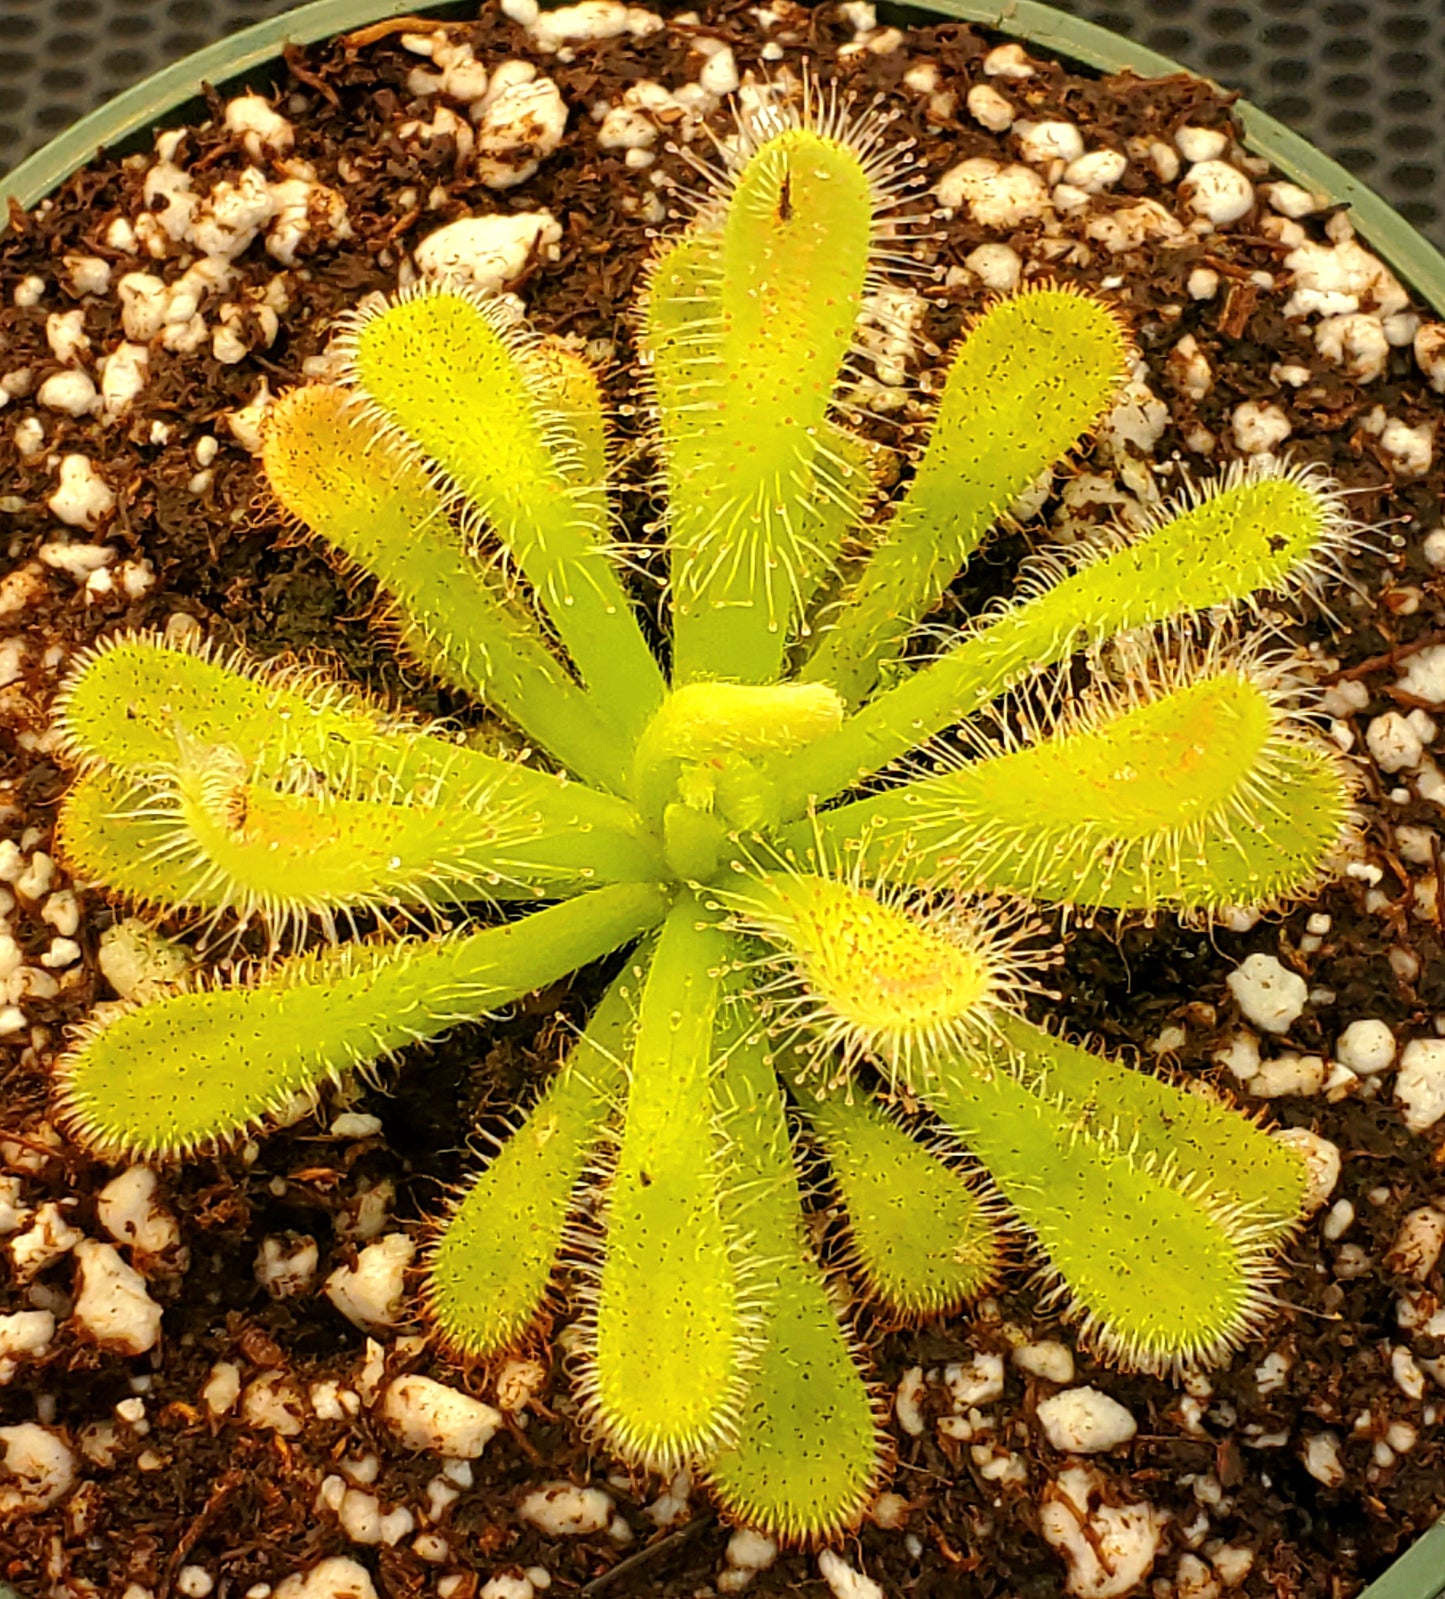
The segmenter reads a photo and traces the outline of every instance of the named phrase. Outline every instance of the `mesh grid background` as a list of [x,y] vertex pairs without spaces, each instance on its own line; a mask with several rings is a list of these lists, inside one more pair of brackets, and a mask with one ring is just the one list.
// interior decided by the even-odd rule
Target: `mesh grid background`
[[[1369,184],[1441,246],[1445,240],[1445,6],[1437,0],[1056,0],[1056,5],[1170,55],[1241,93],[1313,141]],[[296,0],[0,0],[0,172],[7,169],[80,116],[153,69],[267,16],[287,10]]]

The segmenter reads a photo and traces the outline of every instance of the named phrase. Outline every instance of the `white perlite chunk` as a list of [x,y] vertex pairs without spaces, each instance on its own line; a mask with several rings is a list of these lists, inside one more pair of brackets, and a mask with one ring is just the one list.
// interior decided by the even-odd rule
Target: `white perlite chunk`
[[501,1573],[487,1580],[478,1594],[478,1599],[535,1599],[535,1588],[528,1575],[515,1573]]
[[460,219],[433,232],[417,246],[414,258],[418,270],[425,277],[438,280],[459,280],[486,292],[500,292],[522,276],[530,260],[537,256],[554,258],[562,228],[548,211],[537,211]]
[[661,17],[642,8],[625,6],[620,0],[585,0],[553,10],[543,11],[531,0],[505,0],[503,12],[527,28],[536,44],[543,50],[555,52],[568,44],[623,36],[646,37],[664,27]]
[[1403,674],[1397,678],[1396,687],[1403,692],[1437,707],[1445,708],[1445,645],[1431,645],[1408,658]]
[[100,1191],[97,1201],[97,1215],[101,1224],[117,1242],[130,1244],[140,1256],[156,1256],[174,1248],[179,1242],[179,1226],[174,1216],[156,1201],[157,1179],[155,1171],[145,1166],[134,1166],[115,1177]]
[[245,406],[233,411],[221,413],[221,418],[236,441],[252,455],[259,454],[262,446],[261,432],[265,416],[274,403],[267,379],[263,375],[251,400]]
[[1168,425],[1170,413],[1167,405],[1154,394],[1145,380],[1148,374],[1136,371],[1120,392],[1100,431],[1103,439],[1113,449],[1117,463],[1121,455],[1127,456],[1126,446],[1132,446],[1142,455],[1148,456],[1159,441]]
[[421,1376],[405,1376],[388,1385],[382,1409],[383,1415],[410,1449],[431,1451],[452,1460],[478,1458],[504,1419],[498,1410],[440,1382]]
[[100,525],[115,509],[115,497],[105,480],[86,456],[73,452],[62,457],[59,465],[58,486],[45,502],[53,513],[62,523],[91,530]]
[[180,279],[168,286],[149,273],[128,273],[118,282],[126,334],[141,341],[163,331],[162,343],[178,353],[195,352],[207,339],[207,326],[198,309],[207,292],[224,288],[232,276],[231,260],[242,253],[266,227],[266,251],[285,266],[296,265],[296,252],[303,242],[349,239],[353,234],[341,194],[317,182],[308,163],[287,163],[291,175],[271,183],[257,166],[247,167],[236,180],[220,179],[205,197],[192,191],[192,177],[164,157],[167,135],[157,142],[163,156],[147,172],[144,188],[149,206],[165,200],[163,209],[142,215],[135,226],[156,254],[168,254],[167,240],[201,251],[202,259],[190,265]]
[[1405,1124],[1413,1133],[1425,1132],[1445,1115],[1445,1039],[1417,1039],[1406,1045],[1400,1056],[1400,1064],[1395,1083],[1396,1100],[1405,1108]]
[[11,1242],[11,1252],[17,1274],[24,1280],[43,1270],[75,1247],[84,1236],[67,1221],[55,1201],[47,1201],[36,1210],[31,1225],[23,1232],[16,1233]]
[[[499,1573],[488,1579],[477,1594],[477,1599],[534,1599],[539,1587],[544,1589],[550,1585],[550,1575],[544,1568],[530,1567],[526,1573],[514,1571]],[[458,1590],[448,1586],[453,1582],[460,1582],[461,1578],[442,1578],[436,1591],[446,1599],[453,1599]],[[420,1539],[411,1546],[420,1553]],[[539,1572],[548,1580],[534,1581]],[[435,1557],[439,1560],[447,1557],[443,1554]]]
[[512,1414],[523,1412],[546,1388],[548,1377],[547,1367],[539,1361],[520,1357],[513,1357],[505,1362],[496,1379],[495,1394],[498,1406],[505,1412]]
[[95,572],[112,564],[117,553],[108,547],[94,544],[56,542],[43,544],[37,553],[42,563],[54,570],[63,572],[79,583],[86,582]]
[[703,37],[694,40],[694,49],[705,53],[706,59],[698,74],[697,82],[706,93],[719,99],[733,93],[739,88],[741,81],[732,49],[721,42]]
[[757,1573],[770,1568],[777,1558],[778,1546],[770,1539],[747,1528],[739,1528],[730,1537],[726,1550],[726,1568],[717,1577],[717,1586],[720,1592],[728,1595],[742,1592]]
[[921,1402],[925,1391],[924,1375],[921,1367],[916,1366],[908,1369],[900,1380],[895,1394],[894,1407],[895,1417],[904,1432],[913,1437],[922,1436],[926,1424]]
[[310,1384],[308,1395],[313,1410],[319,1419],[339,1421],[359,1414],[361,1403],[360,1397],[355,1391],[345,1388],[332,1378]]
[[102,362],[100,395],[102,421],[111,423],[126,415],[144,389],[148,375],[149,353],[145,345],[123,340]]
[[1320,208],[1320,201],[1313,194],[1299,186],[1288,182],[1275,182],[1265,186],[1264,191],[1273,210],[1292,221],[1313,213]]
[[981,1353],[973,1356],[969,1363],[952,1363],[945,1368],[944,1376],[955,1411],[961,1414],[970,1408],[991,1403],[1003,1395],[1005,1388],[1005,1368],[1002,1356],[991,1353]]
[[1019,153],[1025,161],[1035,165],[1049,165],[1057,160],[1066,164],[1076,161],[1084,154],[1085,147],[1082,135],[1074,123],[1058,120],[1033,121],[1020,120],[1014,124]]
[[1267,1395],[1284,1387],[1294,1363],[1292,1356],[1286,1351],[1278,1350],[1270,1352],[1255,1369],[1255,1382],[1260,1394]]
[[1347,313],[1327,317],[1319,323],[1315,331],[1315,344],[1321,355],[1343,368],[1347,374],[1362,384],[1374,382],[1383,375],[1388,365],[1390,346],[1379,316],[1360,313]]
[[144,1278],[123,1260],[114,1246],[83,1238],[74,1248],[80,1271],[80,1285],[74,1307],[75,1326],[101,1347],[125,1355],[139,1355],[154,1347],[159,1338],[163,1310],[149,1296]]
[[353,234],[344,198],[336,191],[322,184],[302,178],[292,178],[270,185],[270,195],[275,207],[274,219],[267,231],[266,252],[287,268],[297,264],[297,252],[304,241],[348,240]]
[[642,1514],[658,1528],[670,1527],[687,1514],[694,1482],[690,1468],[683,1467],[674,1473],[658,1497],[643,1509]]
[[383,1514],[381,1500],[375,1495],[347,1485],[343,1476],[332,1474],[323,1479],[318,1496],[318,1503],[336,1514],[342,1530],[353,1543],[394,1545],[415,1528],[415,1519],[410,1511],[401,1506]]
[[818,1571],[836,1599],[885,1599],[884,1590],[877,1582],[857,1570],[833,1550],[823,1550],[818,1557]]
[[987,157],[974,157],[957,164],[940,178],[935,191],[942,206],[953,214],[966,208],[976,223],[985,228],[1013,229],[1029,218],[1051,214],[1047,184],[1030,167],[1017,163],[1004,164]]
[[274,1591],[274,1599],[377,1599],[376,1591],[366,1568],[346,1557],[332,1556],[303,1573],[295,1573],[285,1578]]
[[484,64],[476,60],[473,48],[469,43],[451,41],[440,35],[436,40],[432,54],[433,63],[441,70],[441,92],[455,99],[473,103],[485,96],[489,84],[489,74]]
[[1421,738],[1404,714],[1397,711],[1390,711],[1372,719],[1366,730],[1366,744],[1371,755],[1382,771],[1390,774],[1417,768],[1424,752]]
[[260,95],[247,94],[228,101],[223,124],[228,132],[239,137],[252,160],[261,160],[265,151],[284,156],[294,145],[295,137],[293,125]]
[[1200,348],[1194,334],[1186,334],[1175,345],[1166,362],[1166,368],[1172,381],[1191,399],[1202,400],[1209,392],[1213,384],[1213,372],[1207,357]]
[[53,880],[54,863],[51,857],[43,851],[36,851],[30,858],[28,866],[22,873],[13,879],[17,893],[23,898],[38,901],[44,898],[49,891]]
[[1012,42],[996,46],[984,57],[983,66],[984,75],[1002,77],[1012,80],[1021,80],[1034,76],[1035,69],[1029,61],[1022,44]]
[[26,416],[16,423],[13,434],[15,445],[21,456],[27,460],[32,459],[43,450],[45,443],[45,433],[44,424],[38,416]]
[[518,1507],[518,1516],[549,1536],[584,1536],[600,1531],[609,1524],[615,1503],[609,1494],[597,1487],[579,1488],[564,1482],[555,1482],[525,1495]]
[[1325,1060],[1319,1055],[1304,1055],[1291,1051],[1286,1051],[1275,1057],[1262,1061],[1257,1071],[1249,1080],[1248,1086],[1251,1092],[1261,1097],[1309,1096],[1319,1093],[1325,1084],[1327,1070]]
[[339,1114],[329,1125],[328,1132],[334,1137],[352,1139],[363,1139],[371,1137],[381,1132],[383,1127],[381,1119],[371,1114],[351,1111]]
[[1310,1475],[1327,1487],[1338,1487],[1345,1479],[1345,1471],[1339,1456],[1339,1439],[1335,1433],[1327,1431],[1310,1435],[1305,1441],[1302,1453],[1303,1462]]
[[[44,588],[39,568],[33,561],[0,576],[0,616],[9,616],[21,611],[29,604],[37,602]],[[16,848],[11,840],[0,841],[0,851]]]
[[1417,364],[1436,392],[1445,394],[1445,323],[1423,323],[1416,331],[1413,341],[1413,350]]
[[1258,402],[1248,401],[1237,406],[1231,414],[1231,426],[1237,446],[1248,454],[1272,453],[1292,433],[1292,425],[1284,410],[1271,402]]
[[[624,104],[610,107],[598,128],[596,137],[599,148],[607,150],[649,151],[656,141],[659,126],[644,111],[631,104]],[[669,102],[673,98],[664,91]]]
[[1395,1059],[1396,1045],[1393,1031],[1384,1021],[1372,1018],[1366,1018],[1350,1023],[1336,1041],[1335,1060],[1360,1076],[1375,1075],[1388,1069]]
[[1213,298],[1217,292],[1219,280],[1218,273],[1209,268],[1197,267],[1192,269],[1186,284],[1187,291],[1191,299],[1201,301]]
[[1266,1032],[1283,1035],[1303,1011],[1308,997],[1308,985],[1302,977],[1286,968],[1276,957],[1263,953],[1256,953],[1247,957],[1225,981],[1246,1018]]
[[1356,1215],[1354,1204],[1346,1198],[1338,1201],[1332,1206],[1321,1227],[1321,1231],[1326,1240],[1333,1242],[1338,1241],[1354,1222]]
[[74,365],[82,354],[89,350],[91,341],[84,330],[84,309],[78,307],[68,311],[52,313],[47,317],[46,326],[47,341],[56,360],[65,365]]
[[415,1254],[415,1247],[411,1239],[402,1233],[390,1233],[358,1252],[356,1267],[338,1267],[327,1279],[325,1293],[340,1312],[355,1325],[361,1328],[392,1325],[401,1315],[405,1273]]
[[214,1365],[201,1392],[201,1398],[213,1416],[228,1414],[235,1404],[241,1388],[239,1367],[235,1363],[222,1361]]
[[1182,224],[1158,202],[1150,198],[1143,198],[1130,205],[1090,216],[1085,226],[1085,237],[1100,244],[1112,254],[1135,249],[1149,242],[1182,239],[1186,233]]
[[1280,1129],[1271,1135],[1279,1142],[1298,1150],[1305,1161],[1307,1186],[1304,1202],[1306,1214],[1311,1214],[1320,1207],[1334,1190],[1341,1172],[1341,1154],[1336,1144],[1305,1128]]
[[1129,1410],[1109,1396],[1090,1386],[1067,1389],[1040,1402],[1036,1413],[1050,1444],[1060,1451],[1079,1454],[1107,1451],[1134,1438],[1138,1426]]
[[1222,130],[1186,125],[1179,129],[1175,135],[1175,144],[1184,160],[1192,164],[1216,160],[1224,154],[1228,146],[1228,134]]
[[1377,311],[1382,318],[1408,308],[1408,297],[1399,282],[1380,260],[1366,251],[1351,237],[1329,244],[1306,241],[1284,258],[1284,269],[1293,274],[1294,289],[1283,310],[1287,317],[1314,315],[1333,316],[1369,309]]
[[1423,1398],[1426,1384],[1423,1371],[1410,1349],[1402,1345],[1392,1347],[1389,1358],[1391,1374],[1398,1389],[1408,1398],[1417,1402]]
[[1227,162],[1212,159],[1201,161],[1191,167],[1180,186],[1180,190],[1194,214],[1215,226],[1223,226],[1239,220],[1251,211],[1255,203],[1254,188],[1248,177]]
[[1173,1599],[1219,1599],[1220,1585],[1210,1566],[1196,1555],[1187,1552],[1180,1556],[1176,1569]]
[[0,1482],[0,1517],[35,1515],[57,1502],[70,1488],[74,1480],[76,1461],[73,1453],[57,1433],[34,1422],[0,1428],[0,1442],[5,1448],[0,1461],[6,1474]]
[[1002,242],[987,242],[976,247],[964,260],[964,265],[978,277],[985,287],[998,292],[1010,292],[1018,286],[1022,269],[1022,259],[1012,247]]
[[1425,827],[1401,825],[1396,828],[1396,844],[1401,859],[1415,865],[1431,865],[1433,858],[1434,831]]
[[970,115],[989,131],[1002,133],[1012,126],[1015,115],[1014,107],[997,89],[987,84],[979,84],[970,89],[966,99],[966,105]]
[[524,63],[503,63],[493,75],[491,85],[480,106],[474,162],[479,179],[491,189],[506,190],[526,181],[560,145],[567,121],[567,107],[557,86],[552,79],[535,77],[535,69]]
[[[243,253],[278,212],[277,198],[263,173],[255,167],[247,167],[235,182],[220,180],[197,209],[190,228],[190,238],[207,257],[231,259]],[[173,325],[182,319],[174,297],[166,320]]]
[[248,1425],[261,1430],[269,1430],[286,1437],[298,1435],[303,1429],[306,1419],[306,1402],[296,1385],[281,1371],[272,1370],[263,1373],[246,1386],[240,1400],[240,1415]]
[[1055,1340],[1042,1340],[1015,1348],[1011,1358],[1017,1368],[1027,1373],[1055,1383],[1066,1384],[1072,1382],[1075,1373],[1074,1356],[1067,1346]]
[[1066,1591],[1078,1599],[1114,1599],[1133,1591],[1149,1573],[1157,1554],[1166,1515],[1143,1503],[1114,1506],[1099,1504],[1089,1510],[1097,1491],[1094,1475],[1085,1467],[1064,1471],[1040,1510],[1040,1526],[1046,1541],[1063,1555],[1068,1567]]
[[94,382],[86,372],[76,369],[54,373],[43,381],[36,393],[36,401],[40,406],[78,418],[98,411],[101,403]]
[[122,326],[128,338],[144,344],[157,335],[165,324],[171,296],[163,280],[150,273],[134,272],[123,275],[118,282],[116,290],[121,306]]
[[1384,1262],[1391,1271],[1414,1277],[1417,1281],[1424,1282],[1433,1270],[1445,1241],[1445,1211],[1431,1205],[1420,1207],[1406,1214]]
[[106,294],[110,286],[111,268],[104,259],[91,255],[68,254],[63,259],[72,292],[78,296]]
[[1089,195],[1100,194],[1113,187],[1122,177],[1127,168],[1127,158],[1123,152],[1105,148],[1100,148],[1087,153],[1070,162],[1063,174],[1063,181]]
[[254,1262],[254,1274],[258,1283],[272,1297],[278,1299],[293,1296],[309,1288],[315,1275],[319,1261],[319,1250],[315,1239],[308,1236],[265,1236]]
[[129,917],[113,926],[101,934],[98,961],[102,975],[120,997],[141,1000],[153,995],[156,990],[180,979],[189,968],[190,958],[185,948],[161,936],[139,918]]
[[1217,1547],[1211,1542],[1208,1552],[1215,1573],[1228,1589],[1236,1587],[1243,1583],[1253,1564],[1254,1552],[1248,1546],[1223,1544]]
[[[1431,419],[1412,427],[1399,418],[1385,416],[1379,407],[1364,421],[1365,430],[1377,436],[1380,453],[1389,469],[1398,477],[1411,478],[1423,476],[1432,466],[1435,425]],[[1384,371],[1384,363],[1380,362],[1380,371]]]
[[37,1358],[45,1353],[54,1335],[55,1319],[50,1310],[29,1310],[0,1315],[0,1386],[12,1380],[21,1361]]

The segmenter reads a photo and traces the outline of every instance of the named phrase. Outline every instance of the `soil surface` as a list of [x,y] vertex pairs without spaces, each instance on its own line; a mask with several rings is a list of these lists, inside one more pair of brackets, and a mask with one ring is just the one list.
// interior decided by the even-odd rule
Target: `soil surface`
[[[1378,279],[1343,310],[1292,307],[1300,236],[1325,249],[1349,242],[1327,209],[1292,219],[1238,144],[1227,97],[1200,81],[1081,77],[1047,61],[988,56],[998,41],[958,24],[914,29],[896,44],[857,7],[798,10],[783,0],[764,15],[728,2],[641,35],[574,41],[557,53],[495,8],[445,32],[485,66],[528,60],[556,84],[569,111],[568,135],[521,184],[492,188],[439,106],[466,129],[469,109],[396,29],[298,52],[252,81],[294,128],[294,150],[256,154],[227,126],[224,96],[166,152],[202,195],[258,163],[274,181],[302,170],[343,198],[350,236],[317,217],[287,263],[258,238],[234,257],[232,282],[201,300],[199,334],[130,337],[116,283],[135,271],[175,284],[194,255],[160,228],[129,241],[116,221],[159,215],[151,154],[95,161],[0,239],[0,535],[5,541],[0,644],[8,919],[24,978],[4,974],[18,1020],[0,1042],[0,1149],[25,1229],[48,1200],[79,1232],[105,1239],[95,1195],[113,1175],[50,1128],[47,1070],[69,1027],[113,994],[96,961],[103,933],[127,912],[77,885],[76,957],[58,949],[67,879],[38,866],[66,780],[46,732],[48,702],[73,653],[119,627],[187,629],[262,656],[320,654],[344,675],[426,713],[478,719],[399,660],[368,619],[374,596],[281,525],[235,413],[321,369],[335,318],[371,291],[392,291],[424,237],[460,216],[547,210],[561,235],[508,276],[537,328],[600,343],[624,449],[619,505],[638,539],[653,518],[631,382],[630,302],[654,232],[684,218],[694,176],[674,142],[707,157],[693,112],[662,110],[648,163],[598,142],[601,113],[641,80],[681,89],[728,48],[745,83],[802,73],[890,111],[921,183],[905,208],[927,217],[936,181],[966,158],[1022,161],[1018,126],[990,131],[985,86],[1022,118],[1077,127],[1086,147],[1128,157],[1113,186],[1092,194],[1036,161],[1053,199],[985,224],[965,205],[919,230],[916,322],[898,374],[861,356],[854,404],[872,436],[900,451],[920,435],[943,354],[989,297],[1003,244],[1026,273],[1090,286],[1121,309],[1139,346],[1134,432],[1110,426],[956,585],[945,623],[1010,588],[1020,557],[1053,538],[1075,539],[1258,447],[1255,405],[1281,414],[1292,458],[1329,469],[1372,534],[1318,609],[1285,623],[1314,654],[1335,734],[1358,754],[1367,827],[1357,863],[1315,902],[1239,930],[1132,925],[1074,929],[1061,979],[1072,1029],[1267,1106],[1214,1056],[1247,1032],[1225,979],[1252,952],[1273,955],[1308,981],[1308,1005],[1261,1053],[1324,1058],[1352,1020],[1383,1020],[1401,1049],[1445,1023],[1440,838],[1445,792],[1429,754],[1439,703],[1401,684],[1410,660],[1445,640],[1445,567],[1437,539],[1445,464],[1426,427],[1445,418],[1410,317]],[[319,1292],[323,1278],[379,1233],[420,1233],[486,1133],[548,1073],[598,985],[588,972],[497,1023],[409,1052],[399,1072],[253,1143],[160,1174],[180,1242],[139,1266],[165,1314],[161,1342],[134,1359],[98,1348],[71,1319],[76,1265],[66,1250],[31,1275],[0,1250],[0,1313],[48,1308],[58,1330],[0,1391],[0,1426],[41,1421],[73,1450],[75,1485],[49,1508],[0,1521],[0,1574],[26,1598],[263,1594],[329,1554],[357,1560],[388,1599],[580,1593],[618,1598],[716,1593],[730,1536],[697,1489],[680,1509],[581,1440],[559,1340],[535,1344],[549,1376],[445,1500],[437,1457],[403,1451],[368,1407],[324,1421],[306,1400],[325,1379],[367,1396],[367,1339]],[[1225,1369],[1189,1386],[1108,1370],[1041,1308],[1025,1260],[969,1314],[918,1330],[861,1325],[885,1396],[918,1367],[916,1432],[897,1425],[892,1496],[840,1553],[891,1596],[1012,1599],[1119,1590],[1045,1542],[1040,1520],[1070,1462],[1044,1441],[1034,1406],[1060,1385],[1011,1363],[1015,1347],[1056,1339],[1073,1352],[1074,1377],[1126,1405],[1138,1424],[1132,1442],[1091,1460],[1085,1539],[1107,1567],[1110,1511],[1148,1507],[1158,1544],[1140,1591],[1197,1599],[1231,1588],[1254,1599],[1349,1599],[1445,1510],[1445,1339],[1423,1334],[1443,1290],[1438,1262],[1421,1277],[1391,1252],[1405,1217],[1445,1191],[1445,1122],[1410,1132],[1386,1074],[1336,1073],[1266,1103],[1277,1123],[1311,1130],[1340,1151],[1338,1187],[1290,1252],[1277,1318]],[[148,375],[126,411],[72,415],[37,399],[49,376],[95,365],[128,338],[148,347]],[[1255,185],[1244,215],[1200,228],[1176,138],[1218,129],[1221,157]],[[557,1480],[605,1488],[616,1515],[591,1536],[552,1535],[517,1514],[526,1493]],[[305,1427],[249,1425],[201,1397],[219,1361],[294,1397]],[[418,1370],[492,1398],[497,1372],[457,1371],[402,1325],[379,1341],[387,1373]],[[412,1522],[393,1542],[348,1531],[320,1485],[332,1475]],[[67,527],[50,504],[69,455],[93,461],[114,503]],[[265,1239],[316,1241],[317,1261],[295,1292],[267,1292],[254,1267]],[[815,1554],[783,1551],[746,1589],[762,1596],[829,1591]],[[943,1371],[1002,1354],[1005,1386],[970,1423]],[[1376,723],[1415,710],[1416,759],[1391,771]],[[78,310],[88,348],[58,353],[54,316]],[[343,1109],[380,1119],[369,1137],[328,1131]],[[733,124],[715,94],[692,104],[719,137]],[[74,257],[103,262],[111,282],[93,287]],[[1325,317],[1359,314],[1331,350]]]

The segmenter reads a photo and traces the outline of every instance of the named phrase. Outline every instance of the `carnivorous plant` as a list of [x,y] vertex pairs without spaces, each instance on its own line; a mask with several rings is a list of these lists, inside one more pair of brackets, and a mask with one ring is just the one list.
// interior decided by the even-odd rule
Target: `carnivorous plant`
[[[1290,902],[1323,881],[1352,825],[1351,781],[1299,713],[1289,664],[1247,639],[1260,597],[1300,595],[1327,575],[1351,536],[1335,490],[1313,473],[1270,463],[1229,470],[1159,510],[1150,526],[1035,561],[1012,596],[957,627],[936,619],[952,582],[1026,489],[1090,435],[1114,404],[1133,354],[1121,316],[1099,300],[1043,277],[982,310],[952,354],[924,441],[892,486],[847,404],[860,316],[906,248],[896,153],[881,123],[856,128],[824,103],[745,114],[710,194],[649,265],[636,322],[637,359],[666,524],[665,659],[653,652],[626,576],[641,559],[612,488],[608,410],[599,373],[568,345],[457,285],[425,286],[361,308],[345,332],[346,381],[294,389],[269,416],[263,467],[278,503],[346,565],[375,579],[399,647],[436,680],[519,729],[535,755],[504,757],[323,675],[129,633],[94,649],[69,678],[58,714],[74,776],[59,827],[74,872],[151,912],[193,914],[205,938],[259,923],[279,954],[235,976],[196,979],[88,1026],[58,1065],[67,1124],[101,1156],[177,1160],[244,1134],[291,1100],[605,959],[606,988],[588,1024],[502,1147],[440,1219],[426,1259],[424,1302],[444,1343],[469,1357],[500,1357],[533,1335],[564,1253],[583,1299],[580,1388],[589,1425],[628,1463],[701,1469],[727,1515],[791,1540],[822,1540],[858,1520],[882,1476],[885,1444],[865,1365],[805,1225],[820,1171],[848,1226],[848,1292],[902,1321],[953,1312],[996,1279],[1003,1228],[1022,1228],[1085,1340],[1122,1366],[1160,1372],[1221,1360],[1267,1313],[1274,1255],[1304,1215],[1308,1182],[1301,1154],[1226,1103],[1103,1055],[1036,1017],[1073,923],[1096,912],[1191,916]],[[1064,907],[1062,949],[1042,938],[1039,907]]]

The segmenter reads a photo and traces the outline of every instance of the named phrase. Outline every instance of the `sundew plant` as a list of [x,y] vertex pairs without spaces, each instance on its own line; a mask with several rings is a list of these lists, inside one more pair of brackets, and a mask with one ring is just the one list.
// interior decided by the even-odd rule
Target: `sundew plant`
[[[1035,562],[1011,597],[956,630],[928,620],[992,527],[1109,412],[1132,358],[1127,328],[1104,303],[1047,280],[988,306],[953,353],[926,438],[891,489],[843,404],[860,313],[899,256],[897,157],[884,129],[817,107],[749,115],[687,229],[658,246],[637,311],[638,369],[665,516],[667,658],[655,655],[628,590],[638,551],[609,480],[609,421],[598,374],[574,351],[471,292],[434,286],[360,309],[346,332],[346,382],[297,388],[277,403],[264,439],[264,472],[285,511],[381,591],[398,645],[436,680],[514,726],[533,753],[504,757],[324,676],[122,634],[92,652],[67,681],[59,716],[74,775],[59,840],[76,874],[153,913],[193,915],[205,941],[258,924],[284,954],[120,1008],[79,1035],[57,1069],[67,1125],[102,1157],[181,1160],[247,1133],[294,1099],[598,962],[611,977],[582,1033],[505,1142],[438,1221],[425,1264],[423,1301],[443,1342],[461,1357],[497,1358],[535,1336],[564,1256],[581,1295],[579,1394],[588,1426],[638,1468],[700,1468],[727,1515],[792,1541],[824,1540],[858,1520],[881,1478],[886,1448],[849,1305],[901,1323],[955,1312],[997,1278],[1005,1235],[1019,1232],[1087,1343],[1124,1367],[1162,1373],[1221,1360],[1268,1312],[1274,1256],[1305,1214],[1303,1157],[1223,1101],[1114,1060],[1035,1020],[1073,924],[1097,913],[1192,916],[1289,902],[1327,877],[1352,825],[1352,789],[1340,759],[1299,718],[1289,664],[1249,640],[1260,597],[1301,594],[1328,574],[1350,537],[1335,490],[1311,473],[1260,465],[1197,486],[1140,533],[1100,537],[1082,558]],[[825,1274],[809,1242],[820,1193],[847,1220],[847,1262]]]

